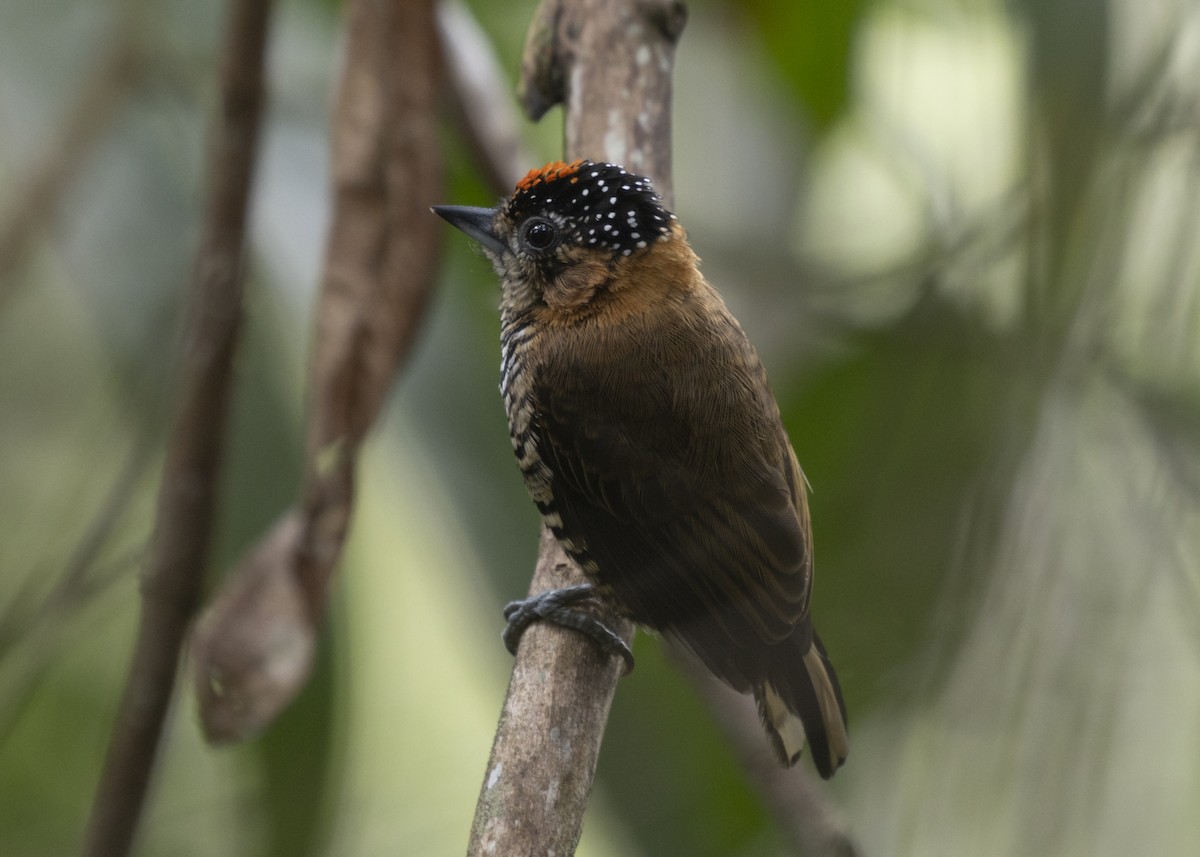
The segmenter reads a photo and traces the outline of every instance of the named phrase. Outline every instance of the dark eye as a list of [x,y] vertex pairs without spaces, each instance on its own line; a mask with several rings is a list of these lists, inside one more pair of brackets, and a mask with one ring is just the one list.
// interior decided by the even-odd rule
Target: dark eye
[[526,223],[521,231],[524,243],[534,251],[545,251],[554,245],[558,238],[558,230],[554,224],[544,218],[533,218]]

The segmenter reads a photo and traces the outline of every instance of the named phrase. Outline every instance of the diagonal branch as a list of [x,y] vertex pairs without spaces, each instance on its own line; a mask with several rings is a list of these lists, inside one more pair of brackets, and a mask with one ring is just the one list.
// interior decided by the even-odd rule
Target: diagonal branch
[[129,853],[145,798],[174,684],[182,641],[199,599],[209,548],[225,419],[230,395],[232,363],[241,314],[242,286],[241,272],[247,205],[256,155],[263,91],[263,73],[271,0],[232,0],[226,26],[221,65],[221,111],[212,133],[203,229],[189,288],[188,325],[181,382],[183,391],[174,418],[159,494],[156,530],[142,588],[143,604],[133,659],[89,820],[84,851],[87,857],[116,857]]
[[138,62],[135,36],[136,30],[132,14],[127,12],[119,20],[113,42],[97,65],[82,83],[79,97],[66,117],[59,133],[43,150],[35,164],[25,169],[26,177],[14,190],[8,203],[0,213],[0,307],[16,292],[18,283],[14,273],[24,250],[49,218],[58,202],[123,103],[135,80]]
[[[573,854],[580,836],[602,736],[621,669],[620,660],[600,654],[586,637],[540,622],[526,631],[516,658],[470,836],[468,857],[487,854]],[[618,162],[651,178],[670,206],[670,101],[674,48],[687,16],[682,4],[671,0],[544,0],[537,12],[527,39],[520,90],[527,111],[535,120],[560,101],[565,104],[565,149],[568,160],[583,157]],[[530,593],[582,583],[582,574],[544,529]],[[633,635],[630,623],[622,622],[613,627],[628,640]]]

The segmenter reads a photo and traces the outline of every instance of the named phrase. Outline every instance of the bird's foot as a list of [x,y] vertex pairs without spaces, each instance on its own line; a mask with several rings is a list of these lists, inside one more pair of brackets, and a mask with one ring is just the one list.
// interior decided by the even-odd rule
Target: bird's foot
[[634,658],[629,647],[623,639],[601,621],[583,610],[570,609],[570,605],[593,599],[595,595],[595,587],[589,583],[546,591],[522,600],[510,602],[504,609],[504,616],[509,622],[503,634],[504,644],[510,653],[515,655],[521,637],[530,624],[539,620],[545,620],[560,626],[581,632],[593,640],[605,653],[622,657],[625,665],[624,674],[631,672],[634,667]]

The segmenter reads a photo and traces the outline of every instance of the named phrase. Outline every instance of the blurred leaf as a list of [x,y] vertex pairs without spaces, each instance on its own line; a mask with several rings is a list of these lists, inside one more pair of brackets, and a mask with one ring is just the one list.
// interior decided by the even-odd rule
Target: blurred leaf
[[934,607],[959,569],[954,561],[959,531],[988,478],[1020,451],[1037,375],[1020,344],[990,337],[944,302],[932,297],[893,328],[856,339],[852,357],[829,366],[797,392],[780,391],[781,404],[794,446],[812,486],[816,570],[815,621],[838,670],[853,718],[869,706],[896,702],[894,682],[928,640],[933,629]]
[[855,30],[872,0],[744,0],[743,4],[756,24],[769,54],[783,78],[804,105],[817,128],[826,131],[848,106],[850,91],[850,67]]
[[1196,533],[1200,531],[1200,502],[1177,479],[1174,459],[1148,430],[1137,402],[1093,366],[1061,366],[1038,400],[1034,434],[1010,480],[1003,505],[994,513],[1001,534],[974,563],[981,570],[976,596],[953,606],[970,620],[960,638],[932,641],[952,666],[936,683],[917,679],[910,710],[878,710],[860,726],[859,745],[869,754],[874,777],[850,781],[865,842],[898,854],[1066,855],[1191,854],[1200,835],[1197,719],[1200,714]]

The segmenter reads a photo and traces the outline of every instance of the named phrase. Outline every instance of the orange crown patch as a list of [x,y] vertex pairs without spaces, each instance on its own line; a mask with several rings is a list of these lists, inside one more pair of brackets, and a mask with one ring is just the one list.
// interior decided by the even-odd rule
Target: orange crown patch
[[533,169],[516,184],[516,192],[527,191],[539,184],[552,181],[572,175],[586,162],[583,158],[568,164],[560,160],[551,162],[539,168]]

